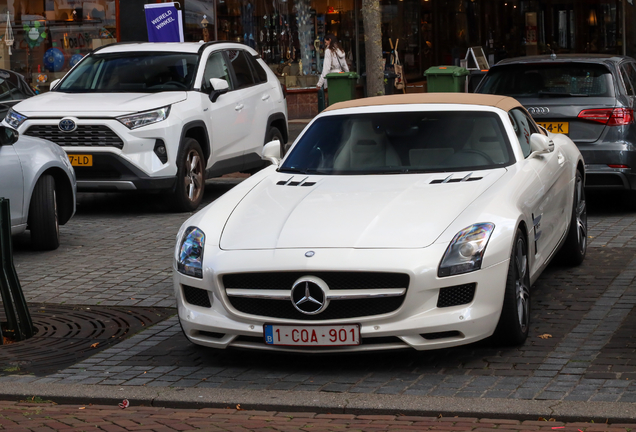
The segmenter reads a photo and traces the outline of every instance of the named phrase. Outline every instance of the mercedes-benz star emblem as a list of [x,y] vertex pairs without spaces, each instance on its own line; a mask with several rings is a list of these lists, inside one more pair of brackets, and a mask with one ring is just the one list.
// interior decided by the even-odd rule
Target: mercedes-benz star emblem
[[62,132],[72,132],[76,130],[77,126],[74,120],[69,118],[64,118],[59,122],[58,127]]
[[[326,293],[326,284],[322,281],[315,278],[301,278],[293,285],[291,292],[291,300],[294,307],[303,314],[314,315],[324,311],[328,304]],[[325,288],[321,287],[324,283]]]

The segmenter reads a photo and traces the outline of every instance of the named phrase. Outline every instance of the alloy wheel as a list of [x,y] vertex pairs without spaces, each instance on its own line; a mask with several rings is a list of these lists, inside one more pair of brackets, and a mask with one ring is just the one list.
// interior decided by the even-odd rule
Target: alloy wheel
[[188,152],[185,161],[185,182],[186,194],[191,202],[197,201],[203,189],[203,173],[202,160],[198,152],[193,149]]
[[517,240],[515,250],[515,263],[516,277],[515,286],[516,284],[515,294],[517,309],[517,314],[521,331],[526,332],[529,322],[530,307],[529,298],[529,286],[527,274],[527,258],[525,240],[520,236]]

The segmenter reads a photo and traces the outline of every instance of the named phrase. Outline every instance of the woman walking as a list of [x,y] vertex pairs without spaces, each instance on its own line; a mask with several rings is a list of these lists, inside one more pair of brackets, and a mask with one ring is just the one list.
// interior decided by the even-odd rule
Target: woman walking
[[319,80],[316,86],[320,89],[324,87],[327,88],[326,75],[330,73],[349,72],[349,69],[345,57],[345,53],[334,34],[329,33],[324,37],[325,49],[325,55],[322,72]]

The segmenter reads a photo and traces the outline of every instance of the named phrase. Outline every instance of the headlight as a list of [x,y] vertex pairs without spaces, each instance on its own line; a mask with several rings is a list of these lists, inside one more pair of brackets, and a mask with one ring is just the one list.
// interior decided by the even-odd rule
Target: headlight
[[471,272],[481,268],[482,259],[488,242],[495,226],[491,223],[479,223],[470,226],[460,231],[453,239],[448,247],[440,264],[438,271],[438,277],[443,277]]
[[134,129],[162,121],[168,118],[170,110],[170,106],[126,116],[119,117],[116,119],[130,129]]
[[10,109],[6,115],[5,120],[9,125],[15,129],[18,129],[20,125],[26,121],[27,117],[23,115],[18,113],[12,109]]
[[203,274],[202,269],[202,264],[205,239],[205,234],[199,229],[195,227],[188,227],[185,232],[182,239],[178,257],[177,268],[180,273],[198,278],[202,278]]

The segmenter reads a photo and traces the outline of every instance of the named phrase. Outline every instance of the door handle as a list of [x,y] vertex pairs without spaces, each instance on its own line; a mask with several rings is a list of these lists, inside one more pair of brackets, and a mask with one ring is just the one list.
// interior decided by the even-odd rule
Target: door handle
[[244,107],[244,105],[243,104],[239,104],[235,106],[235,110],[238,111],[242,110]]
[[564,156],[560,151],[557,156],[557,160],[559,164],[559,165],[563,165],[565,162],[565,158]]
[[271,95],[267,94],[262,97],[262,101],[265,101],[269,99],[271,97],[269,96]]

